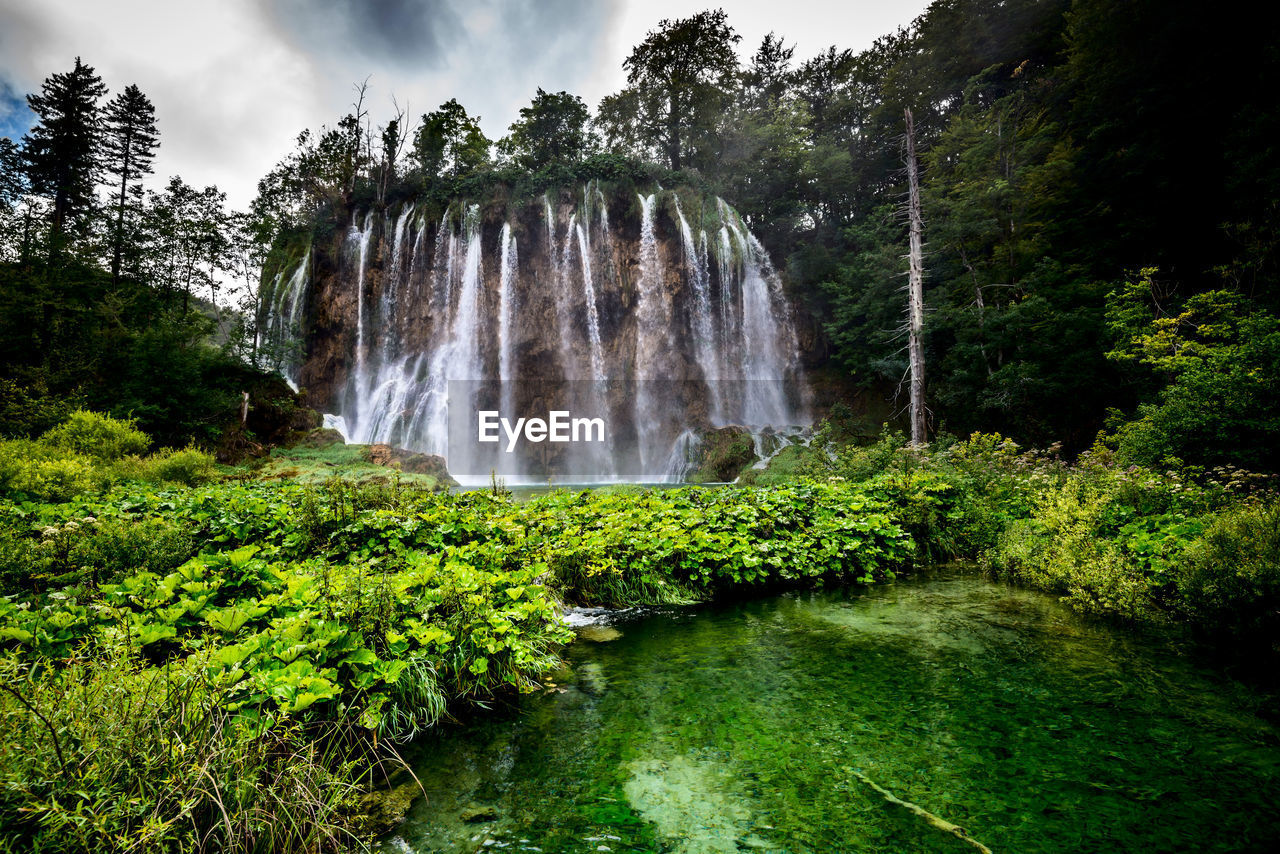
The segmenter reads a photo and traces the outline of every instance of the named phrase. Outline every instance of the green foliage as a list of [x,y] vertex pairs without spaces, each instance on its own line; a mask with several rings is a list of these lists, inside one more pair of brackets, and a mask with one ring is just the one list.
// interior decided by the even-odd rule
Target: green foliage
[[37,500],[54,501],[66,501],[82,493],[105,488],[111,484],[111,474],[94,459],[50,447],[42,443],[23,440],[0,441],[0,494],[28,496]]
[[724,10],[707,10],[683,19],[664,19],[623,62],[629,88],[600,105],[608,137],[662,153],[672,170],[681,170],[687,160],[697,166],[712,163],[715,155],[714,128],[718,113],[730,103],[737,63],[734,46],[741,39],[728,24]]
[[551,165],[578,163],[595,146],[595,140],[588,128],[590,112],[580,98],[563,91],[552,95],[539,87],[529,107],[520,108],[520,119],[511,125],[509,135],[498,142],[498,151],[521,169],[532,171]]
[[412,154],[423,180],[429,185],[441,177],[458,177],[477,171],[489,162],[490,141],[485,137],[478,124],[479,117],[471,117],[456,99],[450,99],[437,110],[424,115],[414,139]]
[[1280,608],[1280,503],[1253,503],[1229,509],[1212,517],[1199,537],[1185,549],[1175,582],[1185,615],[1210,635],[1224,634],[1247,648],[1270,645],[1274,648],[1277,618]]
[[46,446],[85,456],[101,462],[110,462],[119,460],[128,455],[142,454],[150,445],[150,438],[135,427],[131,420],[122,420],[90,411],[78,410],[70,415],[63,423],[49,430],[40,437],[40,442]]
[[[350,815],[336,810],[361,770],[321,751],[337,743],[356,762],[378,743],[413,737],[465,703],[483,703],[503,692],[536,690],[571,635],[558,617],[563,603],[622,606],[690,602],[749,591],[881,580],[917,562],[980,557],[999,574],[1059,593],[1082,611],[1143,621],[1184,621],[1255,644],[1274,637],[1278,530],[1274,498],[1239,506],[1238,491],[1253,488],[1253,479],[1235,471],[1196,480],[1116,463],[1115,454],[1100,448],[1073,467],[989,433],[912,449],[892,431],[861,447],[854,430],[827,428],[793,467],[805,475],[769,488],[629,489],[548,493],[518,504],[506,490],[442,494],[407,488],[397,480],[360,484],[332,478],[318,486],[243,481],[164,491],[136,487],[56,505],[0,503],[0,656],[24,680],[0,700],[0,716],[37,749],[0,760],[6,803],[34,810],[11,834],[66,831],[79,794],[84,833],[180,840],[206,832],[286,850],[309,834],[318,848],[352,830]],[[168,765],[170,734],[181,734],[190,756],[223,774],[216,790],[230,822],[213,831],[209,812],[182,812],[182,803],[209,803],[188,790],[187,768]],[[104,707],[104,725],[130,710],[146,709],[147,724],[126,736],[83,719],[88,702]],[[275,764],[254,762],[265,745],[306,770],[306,783],[285,790]],[[360,451],[341,446],[298,449],[291,462],[323,464]],[[289,839],[267,839],[250,815],[287,816]],[[58,776],[59,749],[81,770],[69,781]],[[183,728],[194,709],[209,726],[198,738]],[[106,771],[126,761],[138,770],[128,778]],[[337,742],[313,734],[342,733]]]
[[29,438],[43,433],[66,419],[71,413],[79,408],[78,401],[51,394],[45,384],[39,381],[29,385],[10,378],[0,378],[0,438]]
[[139,455],[151,445],[150,437],[133,426],[132,420],[121,420],[90,411],[76,410],[59,425],[48,430],[37,440],[0,440],[0,494],[43,501],[64,502],[86,493],[104,491],[119,481],[174,483],[190,486],[210,480],[214,473],[214,461],[211,455],[193,446],[180,450],[165,448],[145,457]]
[[115,468],[123,480],[142,482],[179,484],[186,486],[193,486],[210,481],[214,477],[215,462],[212,455],[194,446],[190,446],[181,450],[166,448],[146,457],[133,456],[121,461]]
[[1110,441],[1124,459],[1151,466],[1173,459],[1200,466],[1235,465],[1273,472],[1280,464],[1280,318],[1264,310],[1251,308],[1243,297],[1230,291],[1211,291],[1191,296],[1172,314],[1153,313],[1147,306],[1160,298],[1155,269],[1148,269],[1109,296],[1108,317],[1119,344],[1109,355],[1114,359],[1151,369],[1167,380],[1156,401],[1140,405],[1135,420],[1119,425]]
[[1079,466],[1058,476],[1036,495],[1027,516],[1011,521],[985,559],[998,573],[1060,594],[1080,610],[1138,621],[1185,622],[1211,633],[1226,631],[1246,635],[1255,644],[1280,628],[1275,619],[1273,569],[1276,543],[1270,531],[1278,507],[1273,495],[1256,504],[1241,504],[1241,489],[1247,488],[1247,478],[1235,478],[1225,487],[1213,479],[1200,484],[1173,472],[1118,465],[1113,455],[1103,450],[1086,456]]
[[91,65],[84,65],[78,56],[72,71],[52,74],[43,81],[40,94],[27,95],[27,103],[39,119],[23,141],[23,153],[31,191],[51,200],[51,228],[49,257],[54,260],[62,253],[65,236],[70,233],[82,233],[88,225],[89,215],[95,204],[94,193],[99,167],[97,152],[99,144],[99,99],[106,93],[106,87]]
[[136,227],[139,200],[142,196],[141,177],[152,172],[152,162],[158,142],[153,104],[136,86],[131,84],[109,102],[103,112],[104,126],[104,166],[109,173],[119,178],[119,191],[115,195],[115,226],[112,238],[112,279],[118,283],[126,249],[133,249],[132,241],[125,240],[126,218],[131,226]]

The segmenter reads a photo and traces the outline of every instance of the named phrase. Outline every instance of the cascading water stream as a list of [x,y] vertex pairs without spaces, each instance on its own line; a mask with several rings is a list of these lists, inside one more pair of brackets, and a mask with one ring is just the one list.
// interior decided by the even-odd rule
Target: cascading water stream
[[[700,252],[677,196],[675,200],[677,214],[679,221],[686,272],[694,294],[691,323],[699,365],[711,389],[712,406],[709,414],[713,423],[721,423],[723,419],[722,388],[719,381],[723,372],[713,324],[714,316],[711,299],[709,271],[706,263],[705,252]],[[703,245],[705,248],[705,233],[703,233]]]
[[287,268],[281,268],[274,277],[271,289],[267,293],[263,310],[263,321],[255,334],[255,350],[261,363],[278,370],[292,388],[297,391],[300,350],[302,345],[301,332],[301,315],[309,283],[308,272],[312,250],[308,247],[291,274],[285,279]]
[[392,259],[390,268],[382,284],[379,321],[384,333],[381,337],[381,353],[383,363],[398,354],[399,322],[398,313],[400,293],[405,284],[405,273],[403,260],[406,228],[413,214],[412,206],[406,205],[394,222],[392,233]]
[[373,215],[371,211],[365,216],[364,228],[355,233],[353,221],[353,233],[358,241],[356,290],[357,298],[356,372],[355,377],[357,395],[362,393],[365,380],[366,347],[365,340],[365,272],[367,265],[368,250],[373,227]]
[[[784,423],[787,416],[787,405],[780,383],[766,381],[776,377],[777,366],[784,363],[778,345],[780,323],[790,325],[789,318],[775,307],[775,296],[782,302],[780,293],[775,294],[777,279],[761,246],[742,226],[736,215],[728,215],[725,222],[733,238],[734,245],[743,260],[740,287],[741,315],[740,335],[741,371],[744,382],[741,422],[753,428]],[[719,200],[720,209],[727,211],[728,206]]]
[[601,338],[596,298],[591,263],[591,249],[583,223],[577,223],[575,229],[581,263],[581,272],[583,284],[583,298],[586,309],[588,338],[593,382],[598,385],[605,381]]
[[501,412],[515,413],[514,395],[516,378],[514,358],[514,341],[513,324],[515,308],[515,288],[518,271],[518,255],[516,241],[509,222],[503,224],[500,236],[501,252],[501,272],[499,294],[499,320],[498,329],[499,351],[499,378],[502,382],[502,393]]
[[663,430],[664,422],[662,381],[670,378],[665,368],[665,356],[669,350],[670,305],[663,284],[663,273],[655,230],[656,193],[640,197],[642,212],[639,260],[640,268],[637,282],[635,364],[636,395],[635,424],[638,443],[640,473],[647,478],[667,469],[668,448],[663,447]]

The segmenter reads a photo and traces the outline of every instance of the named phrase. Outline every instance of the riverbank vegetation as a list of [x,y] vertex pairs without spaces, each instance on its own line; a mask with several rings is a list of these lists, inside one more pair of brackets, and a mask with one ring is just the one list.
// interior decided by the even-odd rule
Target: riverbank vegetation
[[779,486],[550,492],[521,502],[501,488],[452,494],[408,487],[392,473],[359,484],[336,477],[317,486],[254,478],[247,468],[202,486],[134,475],[146,462],[119,469],[121,455],[148,442],[133,426],[80,412],[42,441],[71,446],[94,475],[75,496],[32,493],[24,480],[7,480],[0,510],[0,664],[6,672],[0,706],[6,735],[0,770],[4,845],[49,850],[175,850],[199,844],[268,850],[356,846],[373,831],[364,792],[386,780],[395,762],[394,745],[469,707],[542,688],[571,635],[558,616],[565,603],[622,607],[671,604],[815,585],[884,582],[919,565],[959,558],[978,561],[994,574],[1056,593],[1083,611],[1133,621],[1184,626],[1206,639],[1273,656],[1280,599],[1280,508],[1266,478],[1237,469],[1162,471],[1131,464],[1101,444],[1070,465],[1054,452],[1023,451],[1000,435],[978,435],[914,450],[893,432],[868,445],[838,443],[839,425],[827,426]]

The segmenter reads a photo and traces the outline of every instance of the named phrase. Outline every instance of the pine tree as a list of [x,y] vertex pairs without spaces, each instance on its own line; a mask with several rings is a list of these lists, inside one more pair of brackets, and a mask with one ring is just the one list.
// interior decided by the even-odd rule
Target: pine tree
[[29,181],[33,192],[52,199],[49,258],[56,258],[66,233],[78,231],[85,223],[87,213],[92,210],[99,169],[100,123],[98,101],[106,92],[106,87],[91,66],[84,65],[77,56],[74,68],[69,72],[52,75],[43,82],[40,94],[27,95],[28,105],[38,117],[37,123],[24,138],[23,147]]
[[116,208],[116,220],[113,238],[111,274],[113,283],[118,283],[124,246],[124,226],[129,197],[140,200],[142,195],[141,177],[152,172],[152,162],[158,143],[158,135],[153,104],[135,85],[130,85],[107,104],[103,114],[104,124],[103,152],[105,170],[119,179],[119,187]]

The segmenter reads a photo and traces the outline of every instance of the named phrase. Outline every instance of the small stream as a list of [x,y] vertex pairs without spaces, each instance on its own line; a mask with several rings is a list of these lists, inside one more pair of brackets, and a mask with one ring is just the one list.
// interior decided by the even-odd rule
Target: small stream
[[884,792],[958,826],[994,852],[1280,851],[1280,732],[1256,713],[1261,699],[1161,641],[1083,619],[1045,594],[1004,586],[955,568],[890,585],[801,594],[625,617],[611,626],[590,626],[565,653],[570,666],[556,687],[422,740],[406,752],[427,793],[383,847],[384,852],[540,851],[545,852],[975,852],[981,849],[884,796]]

